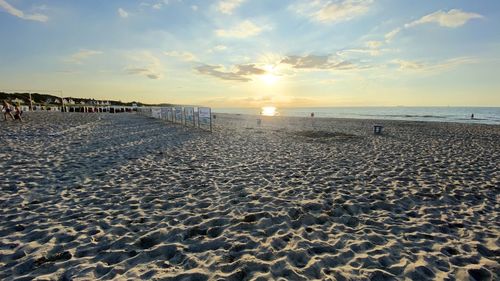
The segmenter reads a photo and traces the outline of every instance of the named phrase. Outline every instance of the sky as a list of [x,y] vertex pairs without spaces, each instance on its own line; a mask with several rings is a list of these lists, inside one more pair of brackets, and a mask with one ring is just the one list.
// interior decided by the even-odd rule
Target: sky
[[171,0],[0,0],[0,91],[27,91],[49,93],[62,96],[82,97],[151,103],[167,103],[221,107],[252,107],[269,106],[290,107],[335,106],[500,106],[500,0],[459,1],[359,0]]

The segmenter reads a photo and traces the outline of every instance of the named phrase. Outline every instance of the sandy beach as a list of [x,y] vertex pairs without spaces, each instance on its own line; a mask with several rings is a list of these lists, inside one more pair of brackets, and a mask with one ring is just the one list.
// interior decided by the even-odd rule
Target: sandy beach
[[[263,117],[259,127],[256,116],[217,114],[213,133],[207,132],[133,114],[102,114],[27,112],[24,123],[0,121],[0,279],[5,280],[459,280],[500,280],[500,126],[471,124],[339,119]],[[376,137],[371,126],[378,123],[384,124],[384,134]]]

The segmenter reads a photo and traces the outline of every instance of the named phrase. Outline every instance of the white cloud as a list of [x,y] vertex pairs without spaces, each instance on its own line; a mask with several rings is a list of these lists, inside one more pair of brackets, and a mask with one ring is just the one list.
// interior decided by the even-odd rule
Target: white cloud
[[[158,10],[162,9],[162,7],[169,4],[169,0],[160,0],[153,4],[150,4],[150,6],[154,9]],[[181,0],[177,0],[179,1]]]
[[191,5],[191,9],[194,11],[197,11],[199,7],[196,5]]
[[121,8],[119,8],[118,11],[119,16],[123,18],[127,18],[129,16],[128,12]]
[[422,24],[435,23],[443,27],[456,28],[465,25],[469,20],[474,19],[480,19],[484,17],[479,14],[474,13],[464,12],[458,9],[453,9],[446,12],[442,11],[438,11],[424,16],[417,20],[406,24],[402,27],[398,27],[389,32],[385,34],[385,38],[386,42],[392,41],[402,30],[411,28]]
[[223,45],[218,45],[214,47],[213,50],[216,51],[223,51],[227,50],[227,46]]
[[92,56],[98,55],[103,53],[100,51],[84,49],[81,49],[81,50],[73,54],[68,58],[67,57],[66,62],[80,64],[82,64],[84,60]]
[[4,0],[0,0],[0,8],[4,9],[6,12],[14,16],[18,17],[22,19],[36,21],[43,22],[47,22],[49,18],[45,15],[37,13],[33,14],[27,14],[11,5],[7,2]]
[[237,25],[230,29],[219,29],[215,31],[216,35],[220,37],[225,37],[244,38],[254,36],[259,34],[262,30],[262,28],[256,25],[250,21],[246,20]]
[[367,41],[365,44],[368,48],[373,49],[377,49],[383,45],[383,42],[379,41]]
[[401,32],[402,28],[400,27],[398,27],[387,33],[386,33],[384,37],[385,37],[385,41],[388,42],[392,41],[395,36]]
[[369,10],[370,5],[374,0],[349,0],[337,1],[315,0],[313,1],[301,1],[297,4],[291,6],[292,10],[299,14],[307,16],[313,20],[324,23],[347,21],[364,14]]
[[458,9],[453,9],[446,12],[442,11],[438,11],[427,15],[419,19],[408,24],[405,24],[405,28],[413,27],[417,25],[429,23],[436,23],[443,27],[454,28],[462,26],[472,19],[479,19],[484,17],[480,14],[464,12]]
[[444,70],[460,66],[466,64],[470,64],[478,62],[477,59],[469,57],[457,57],[459,58],[454,58],[442,61],[432,62],[413,61],[409,60],[403,60],[399,59],[391,61],[392,64],[398,66],[399,70],[404,71],[417,71],[422,72],[437,71]]
[[217,8],[217,10],[222,13],[227,14],[233,14],[231,13],[245,1],[243,0],[222,0],[218,3]]
[[176,57],[181,59],[185,61],[192,61],[196,60],[196,56],[193,54],[189,52],[185,51],[171,51],[169,52],[165,52],[163,53],[167,56]]

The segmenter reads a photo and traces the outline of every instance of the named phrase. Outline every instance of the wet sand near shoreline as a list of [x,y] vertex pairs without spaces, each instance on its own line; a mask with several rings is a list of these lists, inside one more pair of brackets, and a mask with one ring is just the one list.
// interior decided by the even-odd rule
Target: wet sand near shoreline
[[[131,280],[497,280],[500,276],[500,126],[447,123],[270,117],[217,114],[213,133],[188,128],[133,114],[34,113],[28,113],[24,123],[1,122],[0,159],[0,280]],[[384,135],[374,136],[371,128],[376,122],[384,124]]]

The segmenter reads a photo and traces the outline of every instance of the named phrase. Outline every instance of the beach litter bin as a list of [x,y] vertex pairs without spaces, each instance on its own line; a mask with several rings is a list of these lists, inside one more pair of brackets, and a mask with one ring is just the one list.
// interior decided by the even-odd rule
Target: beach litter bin
[[382,134],[383,126],[381,125],[374,125],[374,133],[375,135],[379,135]]

